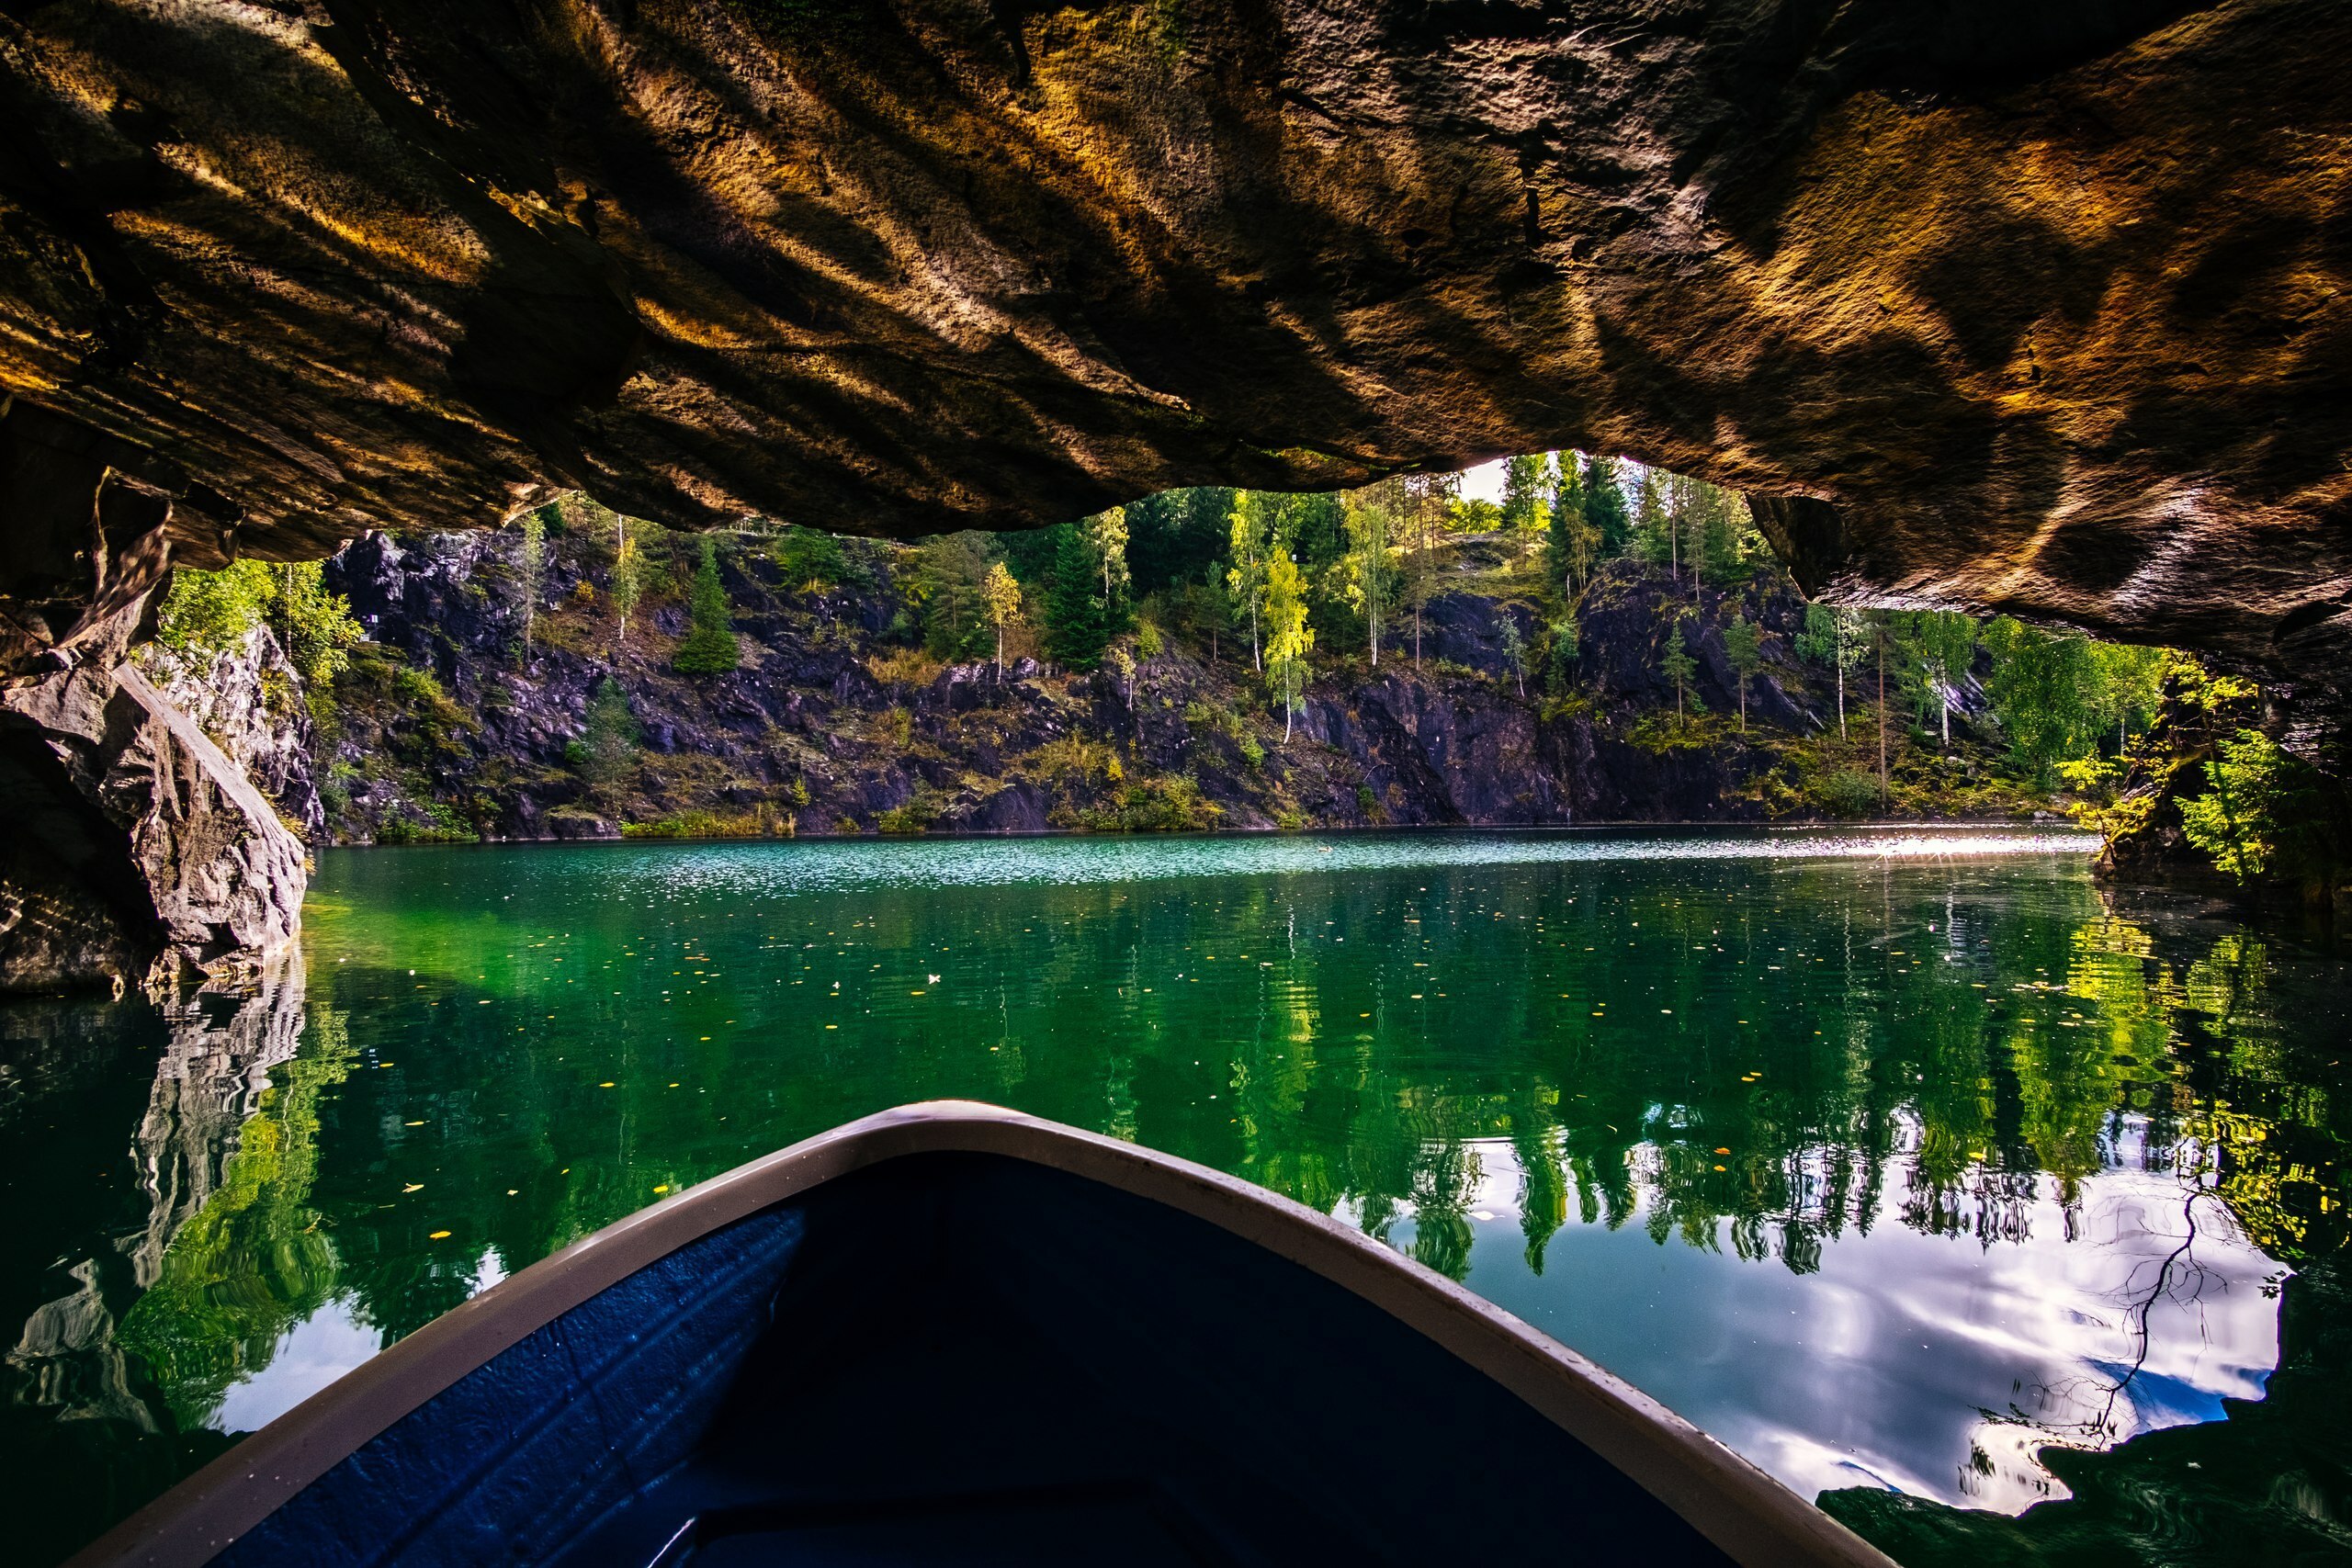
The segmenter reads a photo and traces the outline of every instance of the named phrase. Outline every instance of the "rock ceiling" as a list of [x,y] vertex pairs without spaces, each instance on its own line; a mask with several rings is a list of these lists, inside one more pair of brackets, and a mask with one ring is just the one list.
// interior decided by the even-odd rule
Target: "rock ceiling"
[[319,555],[368,526],[491,525],[562,487],[676,526],[757,513],[845,531],[895,534],[1050,523],[1158,489],[1207,481],[1306,489],[1549,446],[1619,451],[1741,487],[1810,589],[1873,602],[2008,609],[2310,674],[2342,670],[2352,626],[2352,9],[2335,0],[514,0],[505,4],[67,0],[0,11],[0,604],[20,652],[133,597],[120,579],[167,537],[178,560]]

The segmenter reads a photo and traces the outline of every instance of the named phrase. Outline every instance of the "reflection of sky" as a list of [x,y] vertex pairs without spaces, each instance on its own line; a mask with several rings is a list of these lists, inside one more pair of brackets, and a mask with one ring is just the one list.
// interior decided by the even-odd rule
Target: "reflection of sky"
[[381,1331],[357,1322],[353,1314],[354,1302],[338,1296],[282,1333],[269,1355],[231,1384],[209,1424],[217,1430],[232,1433],[254,1431],[373,1357],[382,1347]]
[[[281,1334],[269,1353],[246,1369],[226,1391],[207,1425],[222,1433],[254,1432],[372,1358],[385,1347],[381,1330],[358,1321],[354,1314],[356,1304],[348,1296],[336,1296]],[[475,1268],[474,1293],[489,1289],[507,1277],[505,1269],[494,1250],[485,1249]]]
[[[1757,1263],[1723,1251],[1652,1241],[1636,1218],[1618,1232],[1570,1221],[1551,1239],[1541,1277],[1522,1262],[1519,1168],[1508,1142],[1476,1144],[1484,1174],[1465,1205],[1475,1235],[1468,1286],[1631,1381],[1809,1497],[1829,1488],[1879,1484],[1962,1506],[2014,1512],[2066,1491],[2030,1458],[2044,1442],[2103,1448],[2159,1427],[2221,1417],[2220,1398],[2258,1398],[2278,1352],[2274,1282],[2284,1271],[2248,1244],[2212,1198],[2184,1207],[2186,1190],[2167,1175],[2115,1169],[2086,1181],[2072,1239],[2051,1178],[2036,1177],[2022,1231],[1995,1240],[1924,1235],[1900,1222],[1901,1190],[1887,1194],[1866,1236],[1852,1227],[1823,1246],[1819,1272],[1799,1276],[1774,1257]],[[2144,1359],[2137,1325],[2161,1272],[2169,1288],[2147,1308]],[[1391,1241],[1410,1247],[1410,1219],[1393,1228]]]

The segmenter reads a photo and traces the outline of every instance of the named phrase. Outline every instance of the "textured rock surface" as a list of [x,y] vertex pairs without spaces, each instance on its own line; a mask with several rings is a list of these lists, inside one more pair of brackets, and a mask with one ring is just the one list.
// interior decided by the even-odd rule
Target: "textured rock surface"
[[308,874],[302,847],[240,770],[135,669],[125,664],[111,674],[89,666],[0,695],[0,808],[11,829],[0,840],[0,991],[110,985],[120,989],[170,978],[184,968],[213,972],[245,966],[288,942],[296,929]]
[[[557,0],[532,7],[63,0],[0,17],[0,96],[13,131],[0,166],[0,385],[140,447],[111,470],[169,498],[179,558],[325,553],[366,526],[486,522],[562,484],[670,524],[704,525],[746,507],[852,532],[1031,525],[1186,481],[1311,486],[1566,443],[1627,452],[1778,499],[1766,515],[1810,588],[2044,615],[2303,672],[2340,669],[2352,630],[2352,10],[2335,0],[1983,0],[1976,4],[1580,0]],[[52,542],[91,529],[88,476],[41,534],[39,584],[0,561],[0,594],[36,650],[103,606],[109,572]]]
[[164,699],[187,716],[266,798],[283,821],[306,840],[315,840],[324,825],[311,770],[312,723],[303,703],[300,679],[269,626],[262,625],[248,632],[239,646],[226,650],[179,654],[157,643],[140,649],[137,664]]

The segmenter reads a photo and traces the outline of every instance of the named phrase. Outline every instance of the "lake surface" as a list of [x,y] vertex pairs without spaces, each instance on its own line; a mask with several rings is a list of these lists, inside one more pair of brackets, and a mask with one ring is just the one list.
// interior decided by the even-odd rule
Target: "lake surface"
[[2068,832],[1792,832],[633,845],[325,852],[300,949],[251,996],[206,996],[175,1010],[65,1002],[0,1008],[0,1314],[21,1328],[0,1372],[0,1500],[35,1562],[52,1561],[234,1440],[478,1290],[620,1215],[803,1136],[895,1103],[951,1095],[993,1100],[1204,1161],[1344,1217],[1618,1371],[1913,1562],[2029,1560],[2053,1529],[2109,1562],[2293,1559],[2352,1548],[2340,1412],[2352,1390],[2336,1272],[2346,1233],[2346,966],[2174,899],[2110,907],[2087,878],[2088,840]]

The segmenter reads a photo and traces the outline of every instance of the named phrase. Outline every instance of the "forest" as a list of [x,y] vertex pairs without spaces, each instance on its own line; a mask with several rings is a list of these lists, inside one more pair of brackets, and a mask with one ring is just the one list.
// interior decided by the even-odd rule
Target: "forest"
[[[1295,494],[1214,488],[1170,491],[1035,532],[940,534],[906,547],[753,517],[719,535],[679,536],[568,494],[519,519],[465,589],[497,598],[516,624],[514,659],[563,650],[585,661],[584,707],[560,759],[595,806],[628,795],[648,731],[764,655],[735,624],[762,581],[805,604],[863,595],[884,619],[848,632],[886,689],[922,685],[946,667],[981,666],[994,683],[1017,668],[1104,681],[1135,711],[1140,669],[1168,670],[1180,649],[1204,678],[1182,694],[1188,717],[1216,711],[1242,770],[1261,770],[1267,746],[1289,746],[1313,691],[1350,694],[1396,672],[1438,681],[1473,675],[1444,655],[1433,619],[1469,594],[1489,619],[1492,670],[1539,722],[1602,716],[1604,689],[1648,679],[1657,706],[1623,710],[1611,723],[1649,755],[1770,743],[1788,765],[1749,790],[1758,809],[1841,817],[2017,810],[2056,802],[2110,835],[2142,830],[2167,795],[2186,839],[2226,877],[2254,882],[2287,864],[2336,866],[2341,838],[2317,776],[2260,727],[2258,690],[2171,650],[2111,644],[1997,617],[1804,604],[1736,492],[1621,457],[1559,451],[1509,459],[1497,501],[1465,497],[1458,472],[1401,476],[1350,491]],[[319,567],[239,562],[220,573],[180,572],[161,619],[159,649],[184,660],[270,626],[313,718],[331,738],[374,693],[445,751],[469,720],[461,659],[388,666]],[[1139,761],[1124,740],[1097,768],[1112,798],[1055,812],[1052,825],[1118,829],[1216,826],[1197,775],[1128,776]],[[492,837],[447,802],[372,836]],[[886,832],[953,818],[920,779],[908,797],[874,818]],[[1836,743],[1807,741],[1782,692],[1815,684]],[[1996,763],[1958,794],[1933,764],[1962,741]],[[881,690],[875,739],[920,751],[922,739]],[[667,817],[676,832],[752,830],[696,807]],[[806,807],[821,781],[805,765],[781,785],[780,808]],[[1272,820],[1345,822],[1270,798]],[[1384,815],[1369,772],[1351,784],[1372,823]],[[451,794],[412,769],[407,793],[422,800]],[[1634,601],[1636,613],[1595,637],[1592,618]],[[631,670],[671,682],[653,692]]]

